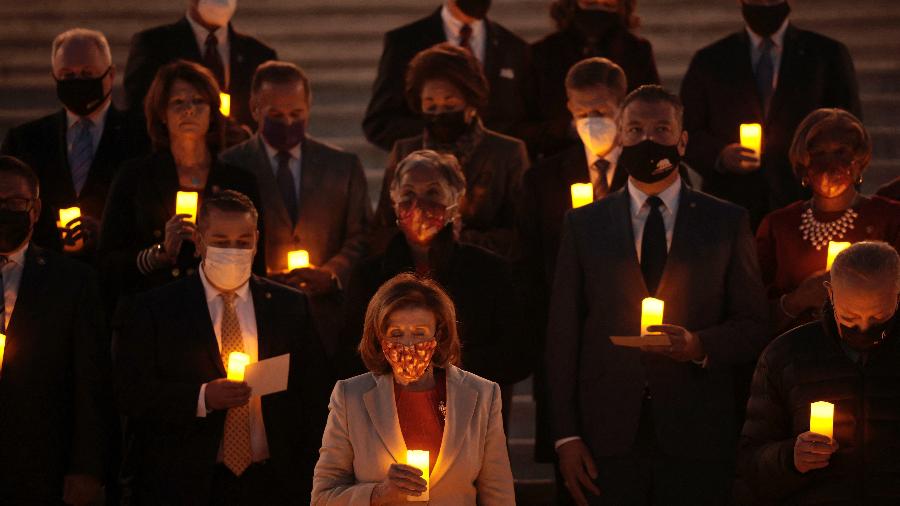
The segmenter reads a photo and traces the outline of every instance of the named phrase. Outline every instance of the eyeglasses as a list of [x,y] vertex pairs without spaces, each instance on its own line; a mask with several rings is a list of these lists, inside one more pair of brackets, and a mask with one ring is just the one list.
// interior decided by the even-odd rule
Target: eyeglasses
[[17,212],[26,212],[32,210],[35,199],[21,198],[10,198],[6,199],[0,199],[0,209]]

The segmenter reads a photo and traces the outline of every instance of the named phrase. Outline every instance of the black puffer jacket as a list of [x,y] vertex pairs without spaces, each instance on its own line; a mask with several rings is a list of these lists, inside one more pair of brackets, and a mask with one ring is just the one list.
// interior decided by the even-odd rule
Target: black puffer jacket
[[[841,505],[900,504],[900,325],[894,325],[886,342],[879,348],[854,362],[841,345],[831,306],[825,306],[823,320],[799,327],[774,340],[764,352],[757,365],[741,439],[738,465],[741,477],[757,497],[742,504]],[[823,400],[835,403],[834,436],[840,447],[826,468],[801,474],[793,466],[793,444],[798,435],[809,430],[810,403]]]

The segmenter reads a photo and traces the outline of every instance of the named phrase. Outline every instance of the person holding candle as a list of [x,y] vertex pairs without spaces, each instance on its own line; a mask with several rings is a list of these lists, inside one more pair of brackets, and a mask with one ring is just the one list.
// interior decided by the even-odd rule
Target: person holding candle
[[[732,373],[736,366],[754,362],[766,343],[767,310],[747,211],[689,188],[682,180],[678,168],[689,138],[682,126],[680,99],[659,86],[642,86],[625,97],[617,122],[622,149],[617,165],[630,174],[626,187],[598,201],[566,214],[554,278],[544,355],[552,414],[551,427],[564,484],[577,504],[673,504],[714,505],[727,503],[732,483],[737,429]],[[669,344],[637,348],[614,346],[609,336],[640,335],[643,300],[650,296],[664,302],[663,325],[648,326],[648,332],[662,333]]]
[[[199,209],[195,240],[202,260],[199,272],[138,296],[133,319],[116,337],[115,355],[116,381],[120,407],[129,427],[123,475],[136,505],[183,504],[211,505],[308,504],[312,474],[325,422],[328,394],[335,381],[311,318],[305,294],[250,273],[258,242],[257,212],[250,198],[229,189],[206,198]],[[231,381],[241,369],[228,359],[232,353],[250,363],[290,353],[290,364],[287,390],[262,396],[255,395],[246,382]]]
[[[194,224],[186,214],[176,214],[176,195],[179,190],[198,193],[201,200],[227,188],[246,194],[256,203],[260,202],[256,178],[246,171],[219,161],[216,156],[222,146],[223,119],[219,112],[219,92],[213,75],[202,66],[185,61],[179,61],[161,68],[145,101],[145,114],[154,152],[129,162],[121,168],[112,186],[104,216],[99,254],[111,307],[115,307],[115,297],[158,286],[196,272],[199,261],[193,242]],[[265,274],[265,258],[261,254],[254,262],[255,273]]]
[[406,75],[406,97],[410,107],[424,118],[425,127],[422,133],[416,136],[399,140],[394,144],[385,173],[375,216],[376,233],[374,251],[380,252],[396,231],[397,218],[391,198],[392,183],[399,162],[415,151],[425,149],[454,155],[461,166],[467,182],[466,197],[458,206],[463,225],[459,236],[462,241],[478,245],[505,257],[512,255],[514,248],[515,223],[522,176],[529,164],[527,152],[523,142],[485,128],[480,116],[487,105],[488,87],[482,67],[470,51],[445,43],[420,52],[410,63]]
[[820,109],[811,113],[798,127],[789,154],[796,176],[812,193],[811,199],[796,202],[765,217],[757,232],[757,244],[763,278],[769,294],[773,329],[776,333],[817,318],[827,294],[823,283],[828,279],[827,262],[829,243],[880,240],[900,248],[900,204],[879,196],[866,197],[859,193],[859,186],[871,159],[872,147],[870,136],[861,122],[850,113],[839,109]]
[[[860,118],[861,109],[857,79],[851,55],[843,43],[814,32],[798,28],[790,19],[792,0],[740,0],[745,27],[697,51],[682,81],[681,97],[685,105],[685,126],[691,137],[685,159],[703,178],[703,190],[749,209],[754,231],[765,215],[807,195],[792,172],[788,152],[796,128],[810,112],[823,107],[844,108]],[[740,125],[760,123],[762,136],[762,156],[758,157],[739,142]]]
[[837,256],[832,268],[821,320],[796,327],[773,341],[763,353],[757,365],[741,439],[738,459],[740,476],[748,485],[743,504],[757,502],[767,504],[832,504],[836,505],[893,504],[900,502],[900,454],[895,450],[900,416],[900,325],[896,325],[900,282],[900,257],[893,245],[875,241],[858,242]]
[[400,231],[395,234],[385,252],[374,255],[360,262],[352,274],[344,295],[344,325],[341,335],[342,360],[346,365],[345,376],[364,371],[357,350],[369,301],[383,283],[403,272],[415,272],[440,282],[455,300],[461,329],[462,363],[473,373],[499,383],[504,393],[504,421],[509,419],[513,384],[527,377],[531,369],[532,344],[520,311],[518,286],[513,283],[510,267],[502,258],[480,247],[462,242],[458,237],[460,204],[466,193],[466,180],[454,156],[426,150],[411,153],[397,166],[390,190],[390,196]]
[[[38,176],[26,164],[12,157],[0,155],[0,287],[4,296],[0,304],[0,333],[5,339],[0,364],[0,503],[30,505],[70,504],[84,506],[103,502],[103,483],[110,492],[114,482],[118,426],[112,402],[109,373],[109,339],[97,282],[92,269],[61,254],[34,244],[31,239],[42,208]],[[107,504],[115,500],[107,496]]]
[[[501,414],[501,395],[499,385],[459,368],[460,352],[456,310],[450,297],[435,281],[405,272],[387,281],[373,296],[366,310],[365,325],[358,347],[369,373],[337,382],[331,396],[328,419],[313,479],[312,505],[393,505],[419,500],[426,493],[431,506],[504,506],[516,503]],[[420,450],[428,454],[428,462],[407,461],[408,450]],[[409,464],[427,466],[429,474]]]

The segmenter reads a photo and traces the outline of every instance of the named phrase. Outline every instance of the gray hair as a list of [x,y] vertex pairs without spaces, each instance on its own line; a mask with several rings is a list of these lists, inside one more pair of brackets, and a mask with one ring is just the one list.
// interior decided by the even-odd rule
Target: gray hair
[[864,241],[852,245],[837,256],[832,266],[831,273],[832,282],[839,281],[859,287],[876,287],[892,280],[896,291],[900,292],[900,256],[892,246],[884,242],[878,241]]
[[64,44],[73,40],[90,42],[94,43],[99,50],[105,57],[110,65],[112,65],[112,60],[110,47],[106,38],[102,32],[95,30],[83,28],[73,28],[59,34],[53,41],[51,55],[51,65],[52,65],[59,50]]
[[402,180],[405,174],[411,170],[423,167],[430,167],[437,168],[443,180],[451,189],[454,201],[465,194],[466,184],[465,178],[457,158],[451,154],[445,154],[430,150],[419,150],[411,153],[397,165],[390,186],[390,194],[393,202],[397,201],[396,195],[399,191]]

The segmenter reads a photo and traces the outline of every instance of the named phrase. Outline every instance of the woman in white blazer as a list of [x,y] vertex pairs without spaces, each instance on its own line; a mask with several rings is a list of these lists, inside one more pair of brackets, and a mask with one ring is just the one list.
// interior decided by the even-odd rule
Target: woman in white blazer
[[[436,282],[410,274],[400,274],[384,284],[369,303],[359,350],[370,372],[337,383],[331,396],[330,411],[313,479],[312,505],[376,506],[406,504],[411,500],[427,500],[434,506],[515,505],[513,481],[502,422],[500,389],[497,384],[458,368],[459,344],[453,303]],[[405,464],[408,449],[427,449],[430,455],[430,475],[426,486],[420,470]]]

